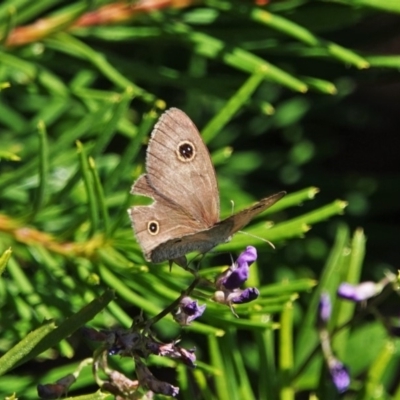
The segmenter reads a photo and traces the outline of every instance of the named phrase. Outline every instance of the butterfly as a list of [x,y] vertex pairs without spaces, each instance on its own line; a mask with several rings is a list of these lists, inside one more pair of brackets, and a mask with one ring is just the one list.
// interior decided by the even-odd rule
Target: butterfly
[[262,199],[255,204],[221,221],[220,214],[219,193],[215,171],[208,151],[195,125],[184,112],[176,108],[171,108],[162,114],[154,128],[148,145],[146,159],[146,174],[141,175],[132,186],[131,194],[153,198],[152,205],[134,206],[128,210],[135,234],[146,260],[157,263],[169,260],[181,265],[186,265],[186,254],[195,251],[206,253],[218,244],[229,241],[234,234],[245,226],[257,215],[273,205],[285,195],[283,191]]

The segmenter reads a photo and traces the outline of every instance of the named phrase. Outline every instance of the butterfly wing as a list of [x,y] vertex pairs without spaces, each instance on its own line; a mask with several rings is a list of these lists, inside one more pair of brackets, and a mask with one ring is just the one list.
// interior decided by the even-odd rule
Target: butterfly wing
[[230,236],[234,234],[240,230],[244,227],[256,216],[262,212],[269,208],[286,195],[286,192],[282,191],[262,199],[256,203],[252,206],[245,209],[221,221],[218,225],[225,225],[230,226]]
[[172,107],[162,115],[153,129],[147,150],[146,167],[149,184],[167,201],[179,205],[191,219],[197,220],[204,230],[219,221],[219,194],[215,172],[209,153],[196,127],[188,116],[182,111]]
[[169,239],[189,235],[204,228],[197,221],[192,219],[179,204],[168,202],[149,184],[147,175],[141,175],[132,187],[132,194],[145,196],[154,199],[153,204],[144,206],[136,206],[132,207],[128,210],[132,223],[133,229],[147,261],[159,262],[176,258],[184,255],[186,253],[181,253],[175,256],[177,250],[173,249],[163,248],[161,251],[157,250],[161,243],[167,243]]
[[[177,258],[192,251],[198,251],[201,253],[206,253],[218,244],[226,242],[230,240],[231,236],[248,224],[254,217],[273,205],[284,196],[287,192],[280,192],[261,200],[252,206],[241,211],[221,221],[208,229],[177,238],[172,239],[160,244],[157,248],[153,256],[155,257],[154,262],[160,262],[167,259]],[[174,257],[169,258],[165,258],[164,253],[174,254]]]

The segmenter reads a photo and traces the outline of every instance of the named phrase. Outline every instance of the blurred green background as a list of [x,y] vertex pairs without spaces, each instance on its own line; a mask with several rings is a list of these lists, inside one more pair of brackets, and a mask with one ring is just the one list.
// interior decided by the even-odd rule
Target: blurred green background
[[[133,181],[143,172],[146,140],[157,117],[165,108],[177,107],[185,111],[199,128],[211,152],[220,185],[221,215],[229,216],[233,199],[236,211],[265,196],[284,189],[291,195],[268,216],[277,226],[266,232],[261,222],[253,232],[274,242],[276,251],[243,235],[218,250],[208,263],[215,266],[230,264],[229,251],[237,255],[246,244],[258,245],[259,259],[255,286],[301,280],[303,287],[283,289],[278,294],[300,294],[293,311],[294,333],[311,305],[311,289],[324,267],[341,228],[348,244],[350,232],[361,226],[367,238],[367,254],[362,263],[362,278],[379,280],[386,268],[397,269],[400,207],[399,115],[400,87],[400,2],[364,0],[339,2],[292,0],[253,3],[249,1],[163,2],[159,1],[123,2],[101,1],[11,0],[0,3],[0,84],[0,253],[11,247],[13,255],[0,281],[0,353],[4,353],[46,319],[64,320],[110,287],[117,291],[117,302],[89,323],[101,328],[117,325],[127,326],[140,309],[152,316],[174,299],[190,280],[183,272],[157,266],[146,266],[132,234],[126,209],[137,200],[128,194]],[[29,361],[0,379],[0,392],[4,397],[15,392],[22,398],[35,398],[35,384],[57,380],[63,374],[55,368],[72,371],[66,356],[76,361],[90,355],[88,347],[78,335],[58,344],[57,350],[47,350],[41,363],[28,356]],[[235,398],[272,398],[281,390],[276,382],[268,389],[256,388],[262,378],[254,339],[247,340],[247,331],[240,332],[228,311],[224,311],[233,336],[238,344],[249,378],[247,389]],[[204,325],[182,335],[198,349],[198,360],[217,368],[209,338],[228,323],[218,320],[219,310],[215,309]],[[183,398],[220,398],[224,390],[206,374],[211,372],[203,365],[205,377],[214,383],[208,393],[199,376],[187,378]],[[315,375],[292,390],[302,396],[316,390],[319,378]],[[156,331],[164,340],[176,337],[180,331],[168,321]],[[95,392],[89,370],[77,393]],[[285,297],[276,310],[264,309],[265,314],[284,312]],[[240,320],[250,318],[254,309],[249,308]],[[220,349],[223,357],[230,350],[227,344]],[[184,371],[176,373],[182,382]],[[364,366],[354,368],[362,374]]]

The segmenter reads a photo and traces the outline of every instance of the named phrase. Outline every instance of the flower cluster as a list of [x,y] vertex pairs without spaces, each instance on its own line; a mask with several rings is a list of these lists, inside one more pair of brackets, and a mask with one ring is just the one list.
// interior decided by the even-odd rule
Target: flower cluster
[[[101,342],[101,346],[92,360],[97,382],[105,390],[120,398],[131,398],[140,387],[154,393],[175,397],[179,394],[179,388],[155,378],[143,360],[152,354],[179,360],[191,368],[195,367],[196,356],[193,349],[186,349],[177,345],[176,341],[169,343],[162,343],[158,341],[145,329],[133,327],[129,329],[115,329],[99,331],[91,328],[83,328],[82,333],[88,340]],[[53,384],[38,385],[39,397],[47,399],[54,399],[66,394],[69,388],[76,379],[75,375],[70,374]],[[135,363],[136,380],[132,380],[120,372],[112,369],[108,365],[108,356],[120,355],[122,357],[130,357]],[[99,375],[100,370],[107,376],[107,380],[102,380]]]
[[[330,296],[326,293],[321,293],[318,309],[317,325],[321,344],[322,352],[332,380],[339,393],[345,392],[350,387],[350,377],[348,368],[334,355],[331,346],[331,341],[330,334],[328,330],[328,324],[331,318],[332,308]],[[366,301],[378,296],[390,285],[396,291],[398,291],[400,279],[393,273],[387,272],[385,277],[377,282],[369,281],[365,281],[358,284],[351,284],[347,282],[341,283],[336,291],[339,298],[363,304],[364,311],[368,311]],[[384,316],[380,316],[390,335],[400,335],[400,329],[386,320]],[[375,301],[374,313],[380,312],[376,308],[376,303]]]
[[[247,303],[258,298],[259,293],[258,289],[252,287],[243,289],[239,288],[248,280],[250,270],[249,266],[257,260],[257,250],[252,246],[248,246],[245,251],[240,254],[236,261],[232,265],[216,278],[215,283],[216,290],[213,296],[213,300],[219,303],[227,305],[231,308],[232,312],[237,316],[233,309],[233,304],[242,304]],[[183,326],[188,325],[195,319],[199,317],[205,312],[206,305],[199,305],[198,302],[185,295],[180,300],[178,307],[173,316],[176,322]]]
[[[118,390],[126,395],[123,389],[126,387],[127,379],[122,379],[123,375],[107,368],[105,352],[109,355],[119,355],[125,357],[130,357],[134,359],[137,379],[129,386],[135,390],[139,387],[146,388],[154,393],[162,394],[170,396],[175,396],[180,392],[178,388],[166,382],[160,381],[154,377],[142,360],[147,358],[151,354],[180,360],[189,367],[194,368],[196,359],[194,350],[188,350],[177,345],[177,342],[166,343],[161,343],[155,339],[152,335],[144,330],[135,329],[133,326],[131,329],[116,329],[105,331],[97,331],[93,329],[86,328],[84,332],[86,337],[92,340],[101,341],[103,345],[104,352],[102,357],[98,363],[102,370],[108,375],[109,379],[105,382],[109,391],[112,386],[114,394]],[[117,382],[126,382],[122,387],[118,386]],[[117,380],[114,379],[118,376]]]
[[[151,355],[155,355],[179,360],[191,368],[195,367],[196,358],[194,349],[186,349],[178,345],[177,341],[162,343],[155,338],[150,332],[150,326],[171,312],[176,322],[183,326],[189,325],[196,319],[202,316],[206,308],[205,304],[201,305],[189,296],[201,281],[200,277],[196,277],[192,284],[170,305],[150,320],[145,321],[141,318],[137,318],[130,329],[117,328],[108,330],[97,330],[90,328],[85,328],[81,330],[85,337],[92,341],[100,342],[100,347],[96,350],[92,359],[88,359],[92,363],[96,381],[102,389],[114,394],[118,398],[136,398],[138,390],[147,391],[145,395],[160,394],[175,397],[179,394],[179,388],[155,378],[144,361]],[[250,267],[257,259],[257,252],[254,247],[248,246],[231,266],[215,279],[213,299],[219,303],[228,305],[234,314],[233,305],[246,303],[256,299],[259,295],[258,289],[253,287],[241,289],[249,277]],[[71,374],[54,383],[38,386],[38,393],[41,398],[51,399],[66,395],[71,385],[75,382],[77,374]],[[117,355],[131,358],[135,366],[136,379],[129,378],[122,373],[111,368],[108,364],[108,357]],[[107,379],[101,379],[105,375]],[[207,285],[211,284],[207,280]]]
[[236,262],[233,263],[230,267],[217,277],[215,285],[217,290],[214,294],[213,298],[216,302],[229,305],[233,312],[232,305],[235,304],[245,304],[258,298],[259,292],[257,288],[251,288],[239,289],[245,283],[249,276],[249,267],[257,258],[257,250],[252,246],[248,246],[245,251],[241,253]]

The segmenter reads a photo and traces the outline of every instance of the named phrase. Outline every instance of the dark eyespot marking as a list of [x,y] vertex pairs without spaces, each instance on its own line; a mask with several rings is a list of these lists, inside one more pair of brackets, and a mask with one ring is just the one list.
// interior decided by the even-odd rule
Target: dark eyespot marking
[[194,159],[196,155],[196,151],[195,147],[193,143],[189,141],[183,141],[178,144],[177,151],[176,151],[178,159],[183,162],[188,162]]
[[159,223],[156,221],[149,221],[147,225],[147,229],[149,233],[149,234],[153,235],[157,235],[159,232]]

